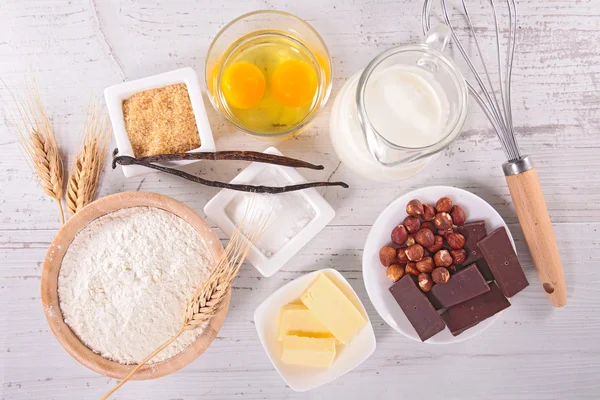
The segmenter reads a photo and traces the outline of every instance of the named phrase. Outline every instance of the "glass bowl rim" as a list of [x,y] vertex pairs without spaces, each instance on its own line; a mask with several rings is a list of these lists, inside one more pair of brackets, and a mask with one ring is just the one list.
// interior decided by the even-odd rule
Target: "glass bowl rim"
[[[212,105],[218,112],[222,116],[230,123],[240,130],[248,134],[259,137],[268,138],[276,138],[290,135],[303,130],[316,116],[325,106],[331,93],[332,87],[332,62],[329,50],[321,35],[308,22],[293,14],[284,11],[276,10],[267,10],[263,9],[245,13],[232,20],[220,29],[214,38],[211,42],[207,51],[207,55],[211,53],[218,39],[232,26],[238,22],[254,15],[267,14],[277,15],[291,18],[298,21],[312,32],[325,51],[327,66],[329,69],[329,79],[322,90],[324,94],[322,99],[312,111],[312,115],[308,114],[298,125],[288,130],[277,133],[265,133],[248,129],[240,125],[230,118],[219,106],[212,93],[208,92],[209,83],[208,81],[208,55],[205,59],[205,70],[204,77],[209,99]],[[311,56],[316,59],[315,55],[316,53],[306,46],[297,38],[293,38],[297,41],[304,47],[306,47]]]

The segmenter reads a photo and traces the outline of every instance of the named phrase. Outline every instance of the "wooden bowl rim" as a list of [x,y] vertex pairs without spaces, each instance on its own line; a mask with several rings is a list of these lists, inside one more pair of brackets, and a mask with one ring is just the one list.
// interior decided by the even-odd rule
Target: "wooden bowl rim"
[[[58,290],[58,274],[65,253],[77,233],[92,221],[102,216],[125,208],[138,207],[155,207],[172,213],[187,221],[204,238],[215,263],[224,251],[221,243],[216,233],[204,219],[188,206],[170,197],[155,193],[145,192],[123,192],[104,197],[88,205],[74,215],[60,230],[51,243],[45,259],[41,276],[41,297],[45,315],[53,334],[68,353],[79,362],[88,368],[100,374],[121,380],[137,365],[124,365],[105,358],[89,349],[72,331],[64,321],[59,303]],[[228,310],[231,294],[229,293],[222,307],[210,321],[202,334],[182,352],[164,361],[142,367],[132,379],[138,380],[155,379],[179,370],[194,360],[209,347],[222,325]]]

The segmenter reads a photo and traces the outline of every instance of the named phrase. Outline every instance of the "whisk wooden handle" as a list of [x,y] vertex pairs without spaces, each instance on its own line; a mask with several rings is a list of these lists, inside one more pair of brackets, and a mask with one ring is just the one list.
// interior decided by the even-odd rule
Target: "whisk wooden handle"
[[535,168],[532,168],[514,175],[506,176],[507,182],[520,224],[536,270],[543,287],[553,305],[558,308],[566,305],[566,286],[559,252],[548,211]]

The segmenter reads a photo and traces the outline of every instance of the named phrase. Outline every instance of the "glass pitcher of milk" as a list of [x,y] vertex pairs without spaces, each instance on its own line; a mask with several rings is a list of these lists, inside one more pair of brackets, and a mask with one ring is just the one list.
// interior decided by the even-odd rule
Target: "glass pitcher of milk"
[[451,34],[446,25],[440,25],[432,28],[422,44],[397,46],[384,52],[371,61],[367,67],[350,78],[340,90],[334,102],[330,123],[330,132],[334,149],[343,163],[357,174],[368,179],[384,181],[408,178],[419,172],[456,138],[466,120],[468,101],[468,93],[465,80],[453,61],[442,54]]

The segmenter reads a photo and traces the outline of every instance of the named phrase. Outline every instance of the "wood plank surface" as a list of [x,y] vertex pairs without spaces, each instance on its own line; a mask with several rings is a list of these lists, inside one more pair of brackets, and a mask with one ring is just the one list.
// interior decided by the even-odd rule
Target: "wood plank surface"
[[[554,310],[537,282],[500,166],[505,160],[498,141],[483,114],[473,102],[464,132],[430,167],[412,179],[386,184],[362,180],[339,163],[330,143],[328,106],[304,135],[275,145],[286,155],[324,164],[326,170],[302,172],[309,179],[348,181],[350,189],[319,189],[338,212],[334,220],[275,276],[267,279],[247,264],[234,286],[231,309],[220,333],[206,353],[184,369],[160,380],[127,383],[114,399],[385,399],[598,399],[600,395],[600,276],[596,271],[600,261],[600,72],[600,3],[596,0],[519,1],[518,50],[513,73],[513,113],[521,151],[533,157],[548,206],[566,273],[568,306]],[[218,30],[238,15],[257,9],[282,9],[304,18],[320,32],[330,49],[333,65],[333,96],[344,82],[382,50],[403,43],[417,43],[422,37],[420,0],[304,0],[167,1],[155,0],[4,0],[0,6],[0,77],[11,90],[23,91],[29,70],[34,71],[65,159],[69,163],[76,151],[87,102],[109,85],[191,65],[202,77],[205,53]],[[384,207],[407,190],[430,185],[450,185],[470,190],[492,204],[509,224],[528,278],[533,283],[486,333],[460,344],[441,346],[416,343],[396,333],[379,317],[369,300],[361,277],[362,250],[371,224]],[[117,382],[96,374],[77,363],[58,345],[44,319],[39,292],[41,267],[47,247],[60,226],[54,202],[39,189],[19,150],[6,108],[12,110],[9,91],[2,84],[0,114],[0,399],[97,399]],[[362,299],[375,328],[378,349],[364,364],[336,381],[308,393],[294,393],[278,376],[260,345],[252,320],[254,309],[275,289],[304,273],[326,267],[334,267],[346,277]],[[177,198],[203,215],[203,207],[218,191],[162,174],[127,179],[107,166],[99,195],[132,190],[156,192]],[[264,150],[269,144],[243,135],[227,125],[205,100],[218,149]],[[245,163],[218,162],[189,165],[184,170],[222,180],[232,179]],[[493,57],[491,29],[479,24],[485,58]],[[485,7],[475,6],[472,18],[482,19]]]

